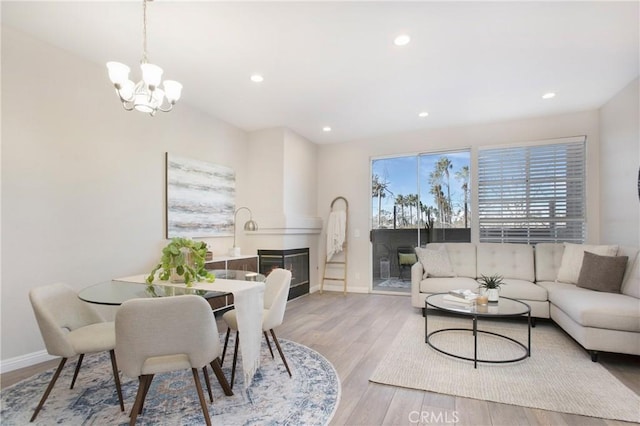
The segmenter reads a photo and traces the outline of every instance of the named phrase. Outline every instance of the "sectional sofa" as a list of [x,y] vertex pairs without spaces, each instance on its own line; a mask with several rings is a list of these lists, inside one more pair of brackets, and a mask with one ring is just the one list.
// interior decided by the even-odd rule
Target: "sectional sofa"
[[503,276],[505,285],[501,287],[500,295],[517,299],[530,305],[532,318],[550,318],[590,353],[593,361],[597,361],[597,353],[601,351],[640,355],[640,268],[639,249],[635,247],[540,243],[535,246],[524,244],[470,243],[433,243],[415,250],[420,260],[412,266],[411,300],[414,307],[425,309],[426,295],[457,289],[478,290],[478,277],[497,274]]

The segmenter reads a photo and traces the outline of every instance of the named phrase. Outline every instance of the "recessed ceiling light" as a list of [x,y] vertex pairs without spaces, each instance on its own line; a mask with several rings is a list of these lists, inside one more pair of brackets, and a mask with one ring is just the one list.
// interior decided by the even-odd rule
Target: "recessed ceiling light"
[[332,130],[330,126],[325,126],[321,129],[325,132],[330,132]]
[[405,34],[400,34],[402,35],[398,35],[394,40],[394,44],[397,46],[403,46],[407,45],[410,41],[411,39],[409,35]]
[[422,118],[423,118],[428,116],[429,114],[428,112],[424,111],[422,112],[421,112],[417,115]]
[[544,99],[550,99],[555,97],[557,95],[553,92],[549,92],[542,95],[543,100]]
[[250,77],[251,79],[251,81],[258,83],[263,81],[264,79],[262,75],[258,74],[254,74]]

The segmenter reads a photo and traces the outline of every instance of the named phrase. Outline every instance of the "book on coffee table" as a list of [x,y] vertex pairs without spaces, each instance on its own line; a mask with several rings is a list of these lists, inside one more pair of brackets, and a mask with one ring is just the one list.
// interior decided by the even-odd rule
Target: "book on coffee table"
[[448,296],[449,295],[462,299],[469,300],[473,300],[478,297],[478,294],[477,294],[470,290],[466,289],[458,289],[456,290],[452,290],[448,292]]
[[443,300],[447,302],[464,306],[469,306],[473,304],[475,300],[475,297],[470,299],[458,297],[450,294],[447,294],[443,296]]

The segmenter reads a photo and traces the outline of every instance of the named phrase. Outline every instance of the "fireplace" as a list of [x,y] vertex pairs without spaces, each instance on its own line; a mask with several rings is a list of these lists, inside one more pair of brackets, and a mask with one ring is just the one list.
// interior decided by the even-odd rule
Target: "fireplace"
[[258,250],[259,262],[259,272],[267,276],[273,269],[282,268],[291,271],[292,275],[291,285],[288,298],[289,300],[309,293],[309,248],[298,248],[300,249],[276,250]]

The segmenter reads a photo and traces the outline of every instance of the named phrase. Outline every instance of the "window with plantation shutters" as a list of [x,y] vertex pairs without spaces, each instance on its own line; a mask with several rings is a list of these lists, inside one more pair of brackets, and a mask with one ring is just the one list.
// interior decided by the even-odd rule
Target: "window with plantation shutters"
[[518,243],[563,242],[583,243],[585,239],[585,145],[586,137],[582,136],[542,142],[538,144],[516,147],[480,148],[478,159],[478,200],[479,232],[480,242],[509,242]]

